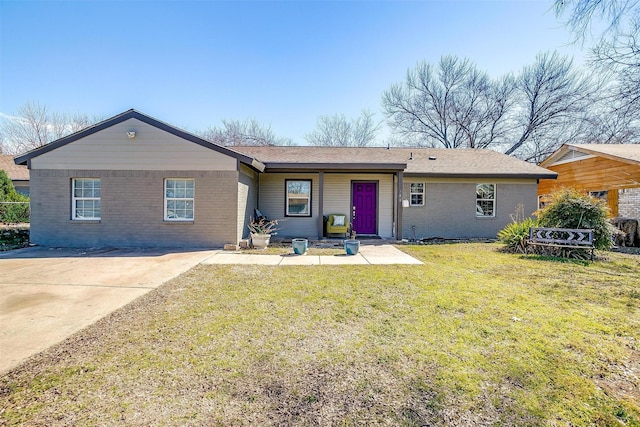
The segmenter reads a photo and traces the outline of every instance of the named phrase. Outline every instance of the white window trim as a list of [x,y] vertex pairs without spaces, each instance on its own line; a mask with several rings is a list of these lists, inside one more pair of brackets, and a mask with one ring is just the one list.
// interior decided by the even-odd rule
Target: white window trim
[[[312,198],[312,189],[313,183],[311,179],[286,179],[285,182],[285,216],[290,217],[312,217],[312,204],[311,206]],[[306,199],[308,207],[308,213],[289,213],[289,203],[290,199],[289,194],[289,182],[307,182],[309,185],[309,192],[308,196],[304,197],[291,197],[298,199]]]
[[[476,217],[481,219],[486,218],[495,218],[496,216],[496,210],[497,188],[497,184],[493,183],[479,183],[477,184],[476,185]],[[479,185],[492,185],[493,187],[493,195],[494,195],[493,199],[478,199],[477,196],[477,189]],[[480,215],[477,210],[477,205],[478,201],[492,201],[493,203],[492,215]]]
[[[414,183],[410,183],[409,190],[409,200],[410,206],[424,206],[425,204],[426,184],[423,182],[412,182]],[[415,194],[421,194],[422,196],[422,202],[418,204],[417,203],[413,203],[413,198],[411,196]],[[415,184],[422,184],[422,191],[420,192],[413,192],[412,189],[412,185]]]
[[[163,194],[164,204],[163,202],[164,211],[163,213],[165,221],[174,222],[194,222],[195,219],[195,179],[191,178],[165,178],[163,188],[164,186]],[[178,197],[167,198],[167,182],[170,180],[193,181],[193,192],[194,197],[189,198],[187,197],[182,198]],[[167,215],[167,201],[191,201],[193,205],[193,218],[169,218]]]
[[72,221],[101,221],[101,215],[97,217],[78,217],[76,210],[76,201],[101,201],[101,197],[77,197],[75,194],[76,186],[76,182],[81,181],[101,181],[100,178],[72,178],[71,192],[72,202]]

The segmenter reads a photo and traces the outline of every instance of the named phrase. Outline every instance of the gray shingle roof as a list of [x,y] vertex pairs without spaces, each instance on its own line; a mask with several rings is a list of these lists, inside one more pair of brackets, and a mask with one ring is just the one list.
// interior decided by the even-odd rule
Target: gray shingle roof
[[391,169],[384,166],[394,165],[398,171],[403,169],[406,175],[418,175],[436,177],[484,177],[557,178],[556,173],[527,162],[490,150],[461,149],[378,147],[355,148],[351,147],[332,147],[288,146],[262,147],[233,147],[233,149],[252,157],[266,164],[266,170],[285,169],[321,169],[327,165],[333,165],[335,169],[342,167],[346,169],[355,169],[359,166],[370,169]]
[[13,155],[0,155],[0,169],[5,171],[10,179],[16,181],[28,181],[30,177],[29,171],[26,166],[18,165],[15,164]]
[[570,144],[571,147],[575,147],[579,150],[587,151],[604,154],[622,159],[631,160],[640,163],[640,144]]

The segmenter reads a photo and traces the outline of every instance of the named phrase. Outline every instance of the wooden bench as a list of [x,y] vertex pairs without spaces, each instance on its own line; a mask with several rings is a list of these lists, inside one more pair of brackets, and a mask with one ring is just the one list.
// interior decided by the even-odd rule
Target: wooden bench
[[594,254],[594,250],[593,229],[573,229],[557,228],[531,227],[529,231],[529,237],[526,241],[525,252],[527,246],[532,245],[552,247],[577,248],[591,249],[591,259],[593,262]]

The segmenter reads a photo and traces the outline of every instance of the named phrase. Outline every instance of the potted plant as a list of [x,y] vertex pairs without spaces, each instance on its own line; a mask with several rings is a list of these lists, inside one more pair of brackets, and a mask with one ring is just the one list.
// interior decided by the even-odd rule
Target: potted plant
[[356,239],[356,233],[353,228],[353,224],[349,224],[349,234],[348,232],[350,238],[344,240],[344,248],[347,255],[355,255],[358,253],[360,246],[360,241]]
[[265,218],[255,219],[252,217],[248,226],[250,231],[252,244],[255,248],[263,249],[267,247],[270,242],[271,236],[277,234],[277,228],[278,220],[269,220]]

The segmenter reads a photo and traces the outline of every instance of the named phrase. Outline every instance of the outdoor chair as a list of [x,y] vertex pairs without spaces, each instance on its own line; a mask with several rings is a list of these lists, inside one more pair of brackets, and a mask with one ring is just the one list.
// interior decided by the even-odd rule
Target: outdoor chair
[[348,220],[347,215],[341,214],[330,214],[328,218],[327,225],[327,235],[332,234],[344,234],[346,239],[349,229],[349,224]]

